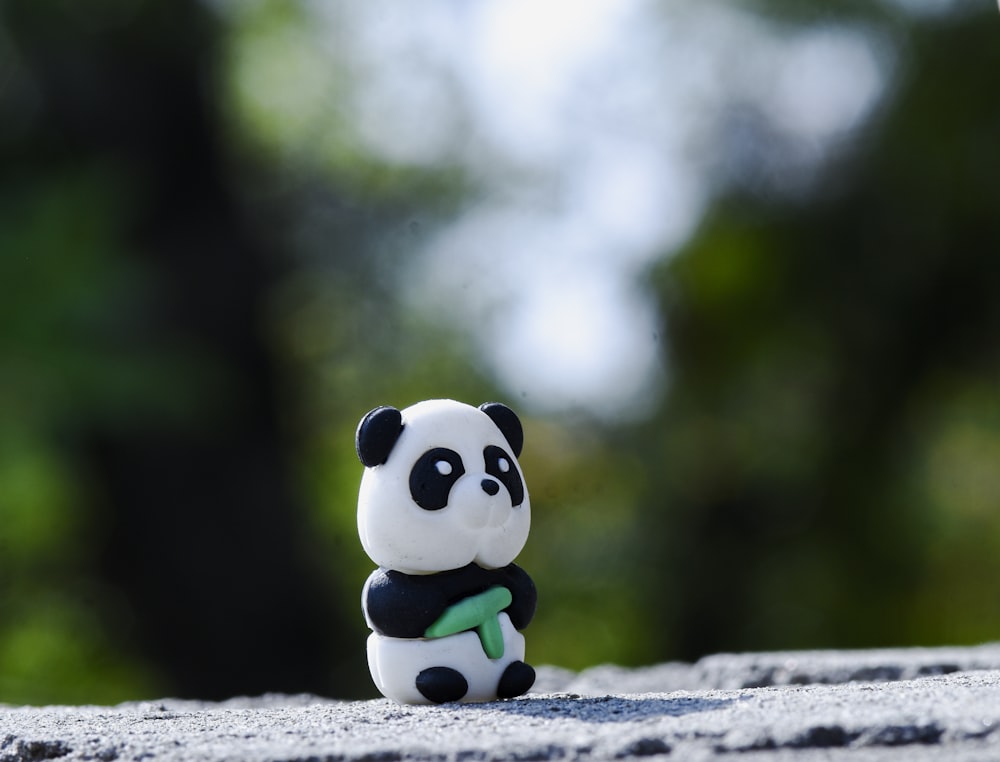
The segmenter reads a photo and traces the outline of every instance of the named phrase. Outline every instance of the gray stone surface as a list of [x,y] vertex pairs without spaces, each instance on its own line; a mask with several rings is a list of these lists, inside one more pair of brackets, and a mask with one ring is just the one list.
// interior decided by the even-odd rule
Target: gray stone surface
[[694,664],[672,663],[636,669],[607,665],[591,668],[579,674],[550,668],[543,671],[540,682],[547,691],[566,691],[589,694],[612,692],[637,692],[748,688],[784,685],[833,684],[864,681],[869,682],[897,681],[966,671],[1000,669],[1000,643],[972,647],[889,649],[875,649],[859,651],[809,651],[711,655]]
[[386,700],[343,702],[307,696],[272,696],[215,703],[169,700],[104,707],[0,707],[0,762],[51,760],[317,760],[495,760],[616,759],[664,756],[674,759],[821,760],[1000,760],[1000,646],[978,648],[844,652],[814,652],[714,656],[692,665],[668,664],[642,669],[599,667],[577,674],[551,668],[540,669],[539,692],[507,702],[431,707],[398,706]]

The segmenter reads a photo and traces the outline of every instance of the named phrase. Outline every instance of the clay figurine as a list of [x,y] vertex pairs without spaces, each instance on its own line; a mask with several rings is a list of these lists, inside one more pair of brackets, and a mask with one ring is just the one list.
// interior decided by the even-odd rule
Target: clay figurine
[[371,633],[367,647],[369,667],[377,688],[388,698],[406,704],[483,701],[520,696],[534,684],[535,670],[524,662],[525,646],[521,631],[533,618],[537,595],[531,577],[513,562],[525,543],[530,527],[530,504],[518,458],[522,448],[523,430],[517,415],[502,403],[487,403],[478,408],[451,400],[428,400],[401,410],[387,406],[374,409],[360,421],[356,436],[357,455],[365,466],[358,501],[358,530],[364,550],[378,566],[365,583],[361,603]]

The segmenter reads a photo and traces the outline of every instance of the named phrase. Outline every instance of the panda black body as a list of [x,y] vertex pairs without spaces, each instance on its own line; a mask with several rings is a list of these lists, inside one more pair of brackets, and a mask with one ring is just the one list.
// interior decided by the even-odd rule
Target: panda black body
[[438,620],[448,607],[461,600],[484,592],[490,588],[499,585],[511,591],[513,600],[504,610],[517,630],[522,630],[530,623],[535,611],[537,595],[534,583],[525,571],[513,563],[500,569],[488,570],[472,563],[460,569],[429,575],[410,575],[392,570],[376,569],[366,583],[363,601],[364,613],[372,629],[379,634],[399,638],[420,638],[433,623]]
[[521,695],[533,685],[535,671],[525,663],[522,630],[534,616],[537,594],[529,575],[512,562],[525,543],[530,523],[530,503],[517,458],[524,440],[519,419],[509,408],[494,402],[477,408],[450,400],[430,400],[400,411],[390,407],[377,408],[361,419],[356,438],[358,456],[366,467],[359,496],[358,532],[367,553],[379,566],[365,584],[361,602],[369,626],[368,657],[373,679],[384,695],[402,703],[491,700]]

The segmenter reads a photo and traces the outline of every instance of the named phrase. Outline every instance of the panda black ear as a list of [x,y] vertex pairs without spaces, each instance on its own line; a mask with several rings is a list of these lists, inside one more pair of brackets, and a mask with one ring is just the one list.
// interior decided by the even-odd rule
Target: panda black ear
[[504,435],[511,447],[515,457],[519,457],[523,446],[523,430],[521,422],[514,411],[502,403],[492,402],[483,404],[478,408],[490,417]]
[[367,467],[384,464],[403,429],[401,412],[392,406],[382,406],[372,410],[360,421],[356,434],[356,448],[359,459]]

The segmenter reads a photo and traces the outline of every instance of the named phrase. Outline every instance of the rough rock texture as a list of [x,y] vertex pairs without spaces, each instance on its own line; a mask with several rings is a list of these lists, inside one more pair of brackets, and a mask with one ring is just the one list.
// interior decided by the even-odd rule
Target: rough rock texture
[[432,707],[398,706],[388,701],[342,702],[307,696],[272,696],[215,703],[168,700],[108,707],[0,707],[0,761],[89,760],[457,760],[617,759],[660,756],[695,760],[744,756],[749,760],[1000,760],[1000,645],[975,648],[846,652],[813,652],[713,656],[693,665],[669,664],[637,670],[600,666],[577,675],[553,668],[540,669],[539,693],[506,702]]
[[854,682],[880,682],[906,680],[965,671],[1000,669],[1000,644],[988,644],[976,647],[891,649],[876,649],[861,651],[810,651],[733,654],[720,654],[706,657],[694,664],[674,663],[635,669],[606,665],[591,668],[579,674],[553,668],[544,668],[538,681],[544,690],[592,694],[607,693],[750,688],[786,685],[835,684]]

